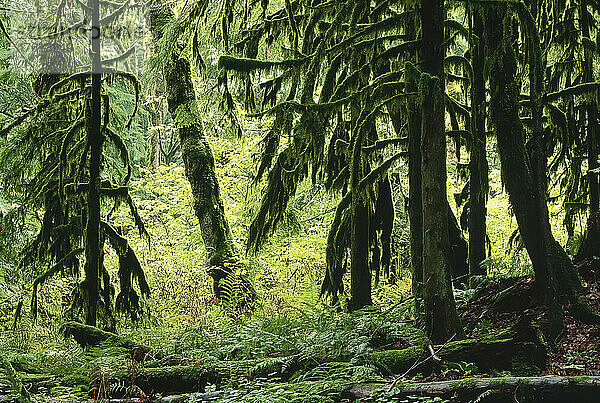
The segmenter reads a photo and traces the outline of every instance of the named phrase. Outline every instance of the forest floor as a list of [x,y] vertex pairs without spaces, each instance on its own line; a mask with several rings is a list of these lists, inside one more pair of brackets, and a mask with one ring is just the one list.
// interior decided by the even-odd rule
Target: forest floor
[[[4,370],[4,388],[22,384],[33,401],[77,401],[116,398],[132,401],[316,402],[361,401],[367,402],[408,401],[471,401],[516,379],[510,392],[523,401],[535,401],[525,383],[533,385],[540,380],[589,387],[589,382],[600,382],[600,378],[588,378],[600,374],[600,362],[597,349],[600,344],[600,325],[582,325],[567,315],[564,332],[554,347],[548,347],[546,366],[520,373],[505,362],[505,350],[513,348],[506,332],[525,317],[535,330],[544,319],[538,307],[528,305],[533,283],[530,276],[494,280],[482,287],[459,309],[468,338],[481,340],[484,347],[470,347],[462,341],[450,341],[442,346],[429,347],[419,326],[413,327],[410,299],[355,313],[347,313],[323,307],[302,308],[297,316],[260,316],[211,322],[168,332],[165,327],[129,330],[124,338],[115,338],[82,349],[70,338],[58,345],[30,348],[8,348],[3,352],[15,372]],[[600,311],[600,285],[596,280],[587,283],[591,308]],[[423,393],[424,388],[443,388],[430,394]],[[130,340],[143,347],[132,352]],[[2,373],[0,373],[0,401],[11,401],[2,399]],[[414,393],[415,384],[422,388],[420,393]],[[514,378],[521,375],[534,376],[529,378]],[[179,395],[176,401],[168,395]]]
[[[493,332],[508,328],[518,320],[524,313],[530,317],[532,321],[540,323],[544,320],[539,305],[531,305],[533,281],[531,276],[501,279],[490,283],[469,303],[462,306],[461,313],[463,323],[468,330],[468,337],[479,337],[485,332]],[[600,376],[600,324],[585,324],[577,320],[567,313],[565,317],[565,327],[555,343],[549,343],[548,364],[542,373],[546,375],[581,376],[586,375]],[[600,312],[600,281],[594,277],[586,285],[586,301],[594,311]]]

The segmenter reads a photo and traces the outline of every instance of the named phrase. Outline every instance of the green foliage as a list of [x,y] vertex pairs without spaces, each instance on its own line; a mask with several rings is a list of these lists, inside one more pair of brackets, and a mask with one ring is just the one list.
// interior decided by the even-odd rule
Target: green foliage
[[[256,379],[221,387],[237,391],[219,395],[223,401],[338,401],[349,384],[382,380],[380,370],[368,360],[375,350],[424,342],[423,332],[406,325],[414,316],[410,295],[408,218],[403,203],[408,188],[405,147],[405,111],[416,99],[405,89],[405,60],[420,47],[414,2],[366,2],[322,2],[319,6],[303,1],[224,2],[218,8],[209,2],[175,2],[172,9],[180,17],[167,26],[156,57],[133,67],[144,70],[143,89],[131,76],[106,80],[105,93],[110,116],[103,188],[115,191],[128,184],[130,196],[106,197],[103,204],[104,228],[110,247],[104,250],[106,290],[113,288],[120,307],[142,309],[132,283],[141,294],[153,289],[144,306],[145,320],[132,324],[132,316],[115,317],[120,332],[154,348],[156,355],[134,364],[120,349],[107,343],[84,351],[70,340],[57,339],[54,330],[77,295],[76,266],[64,260],[81,247],[83,215],[81,193],[86,182],[82,95],[61,93],[78,90],[74,76],[55,90],[54,98],[38,98],[27,78],[0,71],[0,103],[4,128],[24,111],[21,121],[0,142],[1,177],[0,202],[0,357],[5,357],[18,373],[71,377],[76,386],[54,386],[42,398],[70,399],[105,398],[112,391],[127,392],[126,386],[110,384],[110,375],[133,368],[255,359],[254,373],[304,363],[294,379],[271,381]],[[597,83],[579,75],[587,52],[597,53],[598,33],[594,25],[589,38],[580,38],[577,3],[555,16],[540,34],[546,57],[545,132],[549,155],[549,207],[554,234],[574,254],[578,245],[589,191],[585,156],[587,133],[584,106],[596,103]],[[211,299],[211,281],[204,270],[205,250],[191,206],[191,193],[178,155],[175,128],[202,119],[214,155],[228,219],[238,251],[249,245],[259,252],[242,260],[238,274],[223,279],[224,302],[218,305]],[[348,297],[347,266],[351,202],[349,186],[365,196],[375,218],[378,180],[389,172],[394,200],[390,277],[384,275],[373,291],[374,309],[350,314],[316,304],[323,289],[344,302]],[[469,151],[468,129],[470,80],[473,74],[468,52],[471,31],[465,22],[471,12],[491,6],[478,2],[468,11],[463,4],[448,4],[446,73],[449,115],[453,132],[463,135],[449,149],[464,158],[456,162],[449,156],[448,193],[465,195],[464,151]],[[525,252],[508,248],[507,242],[517,227],[501,182],[495,141],[490,137],[487,151],[491,169],[487,222],[490,256],[484,261],[489,277],[519,276],[533,272]],[[198,65],[193,77],[199,102],[190,110],[179,110],[175,122],[165,111],[164,90],[156,78],[172,49],[179,48]],[[517,47],[519,90],[529,92],[527,46],[548,10],[534,21],[520,3],[511,2],[516,12],[504,21],[516,34],[503,45]],[[32,294],[31,284],[38,278],[37,303],[41,323],[33,324],[26,318],[13,329],[15,312]],[[260,301],[251,317],[244,308],[242,277],[254,282]],[[445,375],[467,376],[476,370],[470,363],[460,362],[445,367]],[[595,358],[596,350],[569,352],[569,366]],[[20,248],[38,243],[28,249],[34,267],[20,268]],[[532,100],[522,93],[520,115],[527,124]],[[218,111],[217,80],[229,111]],[[150,169],[156,152],[155,131],[163,164]],[[457,291],[457,301],[467,303],[475,290]],[[129,122],[141,94],[145,99],[136,118]],[[375,398],[381,402],[393,396],[394,389]],[[454,212],[467,207],[450,199]],[[483,321],[476,330],[485,331],[493,325]],[[141,221],[151,238],[139,235]],[[523,24],[519,28],[510,23],[516,15]],[[5,44],[0,43],[0,65],[4,59]],[[374,238],[372,244],[384,246],[385,238]],[[488,65],[502,62],[492,53]],[[430,401],[415,395],[406,401]],[[70,218],[59,218],[59,211],[67,212]]]
[[454,375],[462,377],[467,377],[477,373],[478,369],[476,365],[472,363],[468,362],[460,361],[462,362],[450,362],[444,365],[444,367],[441,372],[443,376]]
[[[76,275],[92,264],[79,258],[84,250],[86,226],[89,217],[93,216],[86,196],[94,184],[89,184],[93,169],[90,155],[94,153],[92,144],[102,147],[104,139],[108,140],[101,161],[96,162],[103,174],[99,181],[103,224],[94,222],[100,234],[98,279],[86,278],[72,290],[72,314],[78,314],[83,306],[90,306],[84,296],[86,285],[93,281],[100,283],[97,306],[102,319],[107,326],[114,326],[113,312],[115,308],[136,316],[140,309],[138,299],[149,292],[140,264],[127,242],[109,224],[111,209],[123,202],[127,203],[139,232],[144,233],[143,225],[128,193],[127,185],[132,174],[130,151],[122,135],[138,124],[134,119],[140,102],[140,84],[135,75],[107,65],[128,59],[132,52],[126,52],[114,59],[106,60],[101,93],[97,94],[99,122],[90,123],[92,112],[92,75],[89,71],[90,59],[77,60],[77,52],[90,47],[89,37],[72,38],[80,35],[80,30],[64,29],[86,11],[78,5],[50,1],[46,9],[37,9],[40,21],[55,11],[54,29],[56,40],[47,46],[57,46],[57,54],[28,49],[40,69],[27,79],[5,81],[14,88],[29,84],[28,108],[5,116],[2,120],[0,152],[2,159],[2,180],[8,201],[17,205],[24,222],[33,221],[38,236],[31,237],[21,252],[21,267],[33,268],[35,275],[32,296],[32,312],[36,315],[38,311],[38,287],[55,275]],[[120,258],[120,293],[115,307],[111,298],[114,293],[101,251],[107,239]],[[102,20],[108,32],[129,7],[127,3]],[[70,35],[71,42],[61,34]],[[88,67],[79,68],[79,62]],[[33,24],[25,27],[30,30]]]

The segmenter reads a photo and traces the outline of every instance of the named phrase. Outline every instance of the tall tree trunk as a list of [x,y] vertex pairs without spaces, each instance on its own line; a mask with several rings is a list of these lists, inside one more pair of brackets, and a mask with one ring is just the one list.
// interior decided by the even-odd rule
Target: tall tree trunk
[[502,23],[506,14],[505,5],[489,10],[486,16],[486,45],[490,54],[497,54],[490,64],[490,114],[497,140],[503,182],[508,192],[510,202],[514,212],[522,239],[533,264],[536,288],[549,305],[552,316],[550,321],[549,336],[556,336],[560,329],[560,320],[555,309],[556,301],[566,304],[570,303],[579,309],[577,294],[583,290],[579,277],[569,257],[554,238],[550,227],[547,207],[541,184],[539,180],[540,160],[539,151],[532,154],[536,159],[532,161],[526,153],[524,129],[519,116],[519,86],[516,80],[517,62],[511,43],[503,40],[505,33],[502,28],[510,26]]
[[[530,38],[528,46],[529,60],[529,78],[532,121],[532,133],[531,168],[534,190],[537,200],[538,207],[537,226],[545,233],[552,235],[546,199],[547,186],[546,173],[547,158],[543,141],[542,111],[543,77],[542,57],[539,46],[539,40]],[[550,313],[550,334],[558,334],[562,326],[562,319],[557,289],[557,276],[556,270],[552,268],[547,242],[552,243],[553,239],[545,237],[539,237],[538,244],[544,259],[541,263],[548,268],[544,279],[538,283],[542,292],[544,292],[544,299]],[[531,0],[530,9],[533,20],[537,19],[538,11],[538,0]]]
[[[410,257],[412,277],[412,292],[415,302],[415,311],[422,314],[423,290],[423,268],[422,264],[423,252],[423,230],[422,199],[421,156],[421,108],[415,105],[408,104],[408,149],[409,159],[408,163],[409,185],[409,201],[408,205],[409,215],[410,237]],[[418,77],[416,77],[416,70],[407,67],[407,72],[411,74],[407,78],[407,91],[417,91],[418,87]]]
[[[351,283],[351,297],[348,308],[353,311],[372,304],[371,293],[371,277],[369,261],[370,243],[370,210],[364,195],[359,189],[359,182],[369,170],[365,163],[362,150],[365,139],[370,131],[374,129],[374,125],[366,124],[351,133],[352,147],[350,163],[350,191],[352,196],[351,207],[350,261]],[[351,110],[353,121],[360,121],[360,105],[352,105]]]
[[[595,100],[587,100],[585,109],[587,114],[586,137],[588,160],[588,171],[587,178],[589,185],[589,209],[590,215],[599,210],[600,206],[600,202],[598,174],[589,171],[598,168],[598,133],[599,135],[597,106]],[[582,37],[591,40],[590,35],[590,28],[591,24],[590,17],[591,15],[588,10],[588,0],[580,0],[580,4],[579,17]],[[593,50],[588,46],[584,46],[583,82],[594,82],[593,59]]]
[[[369,263],[371,214],[369,202],[366,195],[359,188],[359,182],[370,170],[368,162],[363,154],[363,146],[367,141],[376,139],[376,126],[374,120],[359,126],[355,124],[351,134],[351,151],[349,164],[350,174],[349,182],[352,199],[350,208],[351,212],[350,256],[351,284],[351,297],[348,307],[352,311],[372,304],[371,291],[371,276]],[[356,23],[367,22],[370,2],[366,0],[357,0],[351,19]],[[349,109],[351,114],[352,122],[358,122],[364,117],[366,106],[370,104],[370,100],[367,95],[366,99],[359,100],[351,104]],[[367,63],[365,55],[357,52],[352,55],[351,65],[356,68]],[[363,75],[358,80],[363,83],[367,84],[368,78]]]
[[87,198],[86,247],[85,281],[84,292],[84,307],[86,324],[95,326],[97,321],[97,307],[99,296],[99,282],[101,257],[100,252],[100,166],[104,139],[102,131],[101,112],[101,64],[100,11],[99,0],[90,0],[88,4],[91,10],[91,26],[92,76],[91,74],[92,87],[88,128],[88,142],[90,150],[89,173],[90,177]]
[[361,194],[353,194],[352,209],[351,240],[351,298],[349,302],[349,310],[356,310],[372,304],[371,295],[371,276],[369,268],[369,216],[369,210],[364,201]]
[[446,191],[446,151],[443,60],[445,55],[444,48],[444,33],[443,29],[445,17],[444,4],[443,0],[422,0],[421,5],[422,40],[421,55],[423,73],[421,77],[420,87],[422,100],[422,126],[421,148],[423,227],[423,268],[425,319],[426,331],[433,342],[442,343],[456,336],[463,336],[456,308],[452,288],[451,277],[450,248],[448,236],[447,200]]
[[473,33],[476,38],[472,46],[473,85],[472,90],[472,136],[469,168],[470,172],[469,191],[469,215],[468,221],[469,245],[468,250],[469,272],[471,276],[486,274],[486,269],[480,264],[486,257],[486,202],[489,183],[488,178],[488,164],[486,154],[486,132],[485,119],[486,113],[484,67],[485,61],[485,55],[483,37],[483,21],[479,10],[474,10],[473,19]]
[[447,201],[448,233],[451,252],[450,258],[451,268],[451,276],[454,286],[459,284],[463,285],[467,282],[469,273],[468,260],[468,244],[463,235],[457,219],[449,203]]
[[[169,111],[177,125],[185,171],[192,190],[194,212],[198,220],[206,251],[206,264],[215,283],[215,293],[218,294],[218,282],[232,270],[230,264],[238,260],[229,226],[225,216],[215,169],[214,158],[210,147],[204,135],[202,123],[197,108],[197,102],[191,76],[190,63],[176,51],[163,70]],[[150,25],[155,45],[162,36],[164,25],[174,17],[166,3],[155,1],[150,10]]]

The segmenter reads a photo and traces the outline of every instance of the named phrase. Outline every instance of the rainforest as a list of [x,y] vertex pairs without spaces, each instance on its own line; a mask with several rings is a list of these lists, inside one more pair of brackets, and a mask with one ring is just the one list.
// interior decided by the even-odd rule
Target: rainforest
[[591,0],[0,0],[0,402],[593,402],[600,393],[600,2]]

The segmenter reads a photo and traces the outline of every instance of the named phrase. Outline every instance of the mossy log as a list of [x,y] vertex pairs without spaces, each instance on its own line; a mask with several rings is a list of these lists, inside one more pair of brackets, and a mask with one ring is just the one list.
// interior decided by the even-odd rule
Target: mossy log
[[525,402],[587,402],[596,401],[600,392],[600,377],[596,376],[584,377],[571,377],[546,376],[542,377],[512,377],[490,378],[468,378],[460,380],[425,383],[398,383],[389,391],[379,385],[356,386],[348,390],[344,397],[353,400],[365,400],[383,395],[391,401],[411,396],[420,397],[440,398],[458,402],[463,402],[476,400],[480,402],[510,402],[514,401]]
[[10,362],[0,355],[0,395],[5,395],[10,396],[12,400],[19,403],[24,402],[28,402],[31,400],[29,392],[23,385],[17,373]]
[[59,375],[39,374],[34,375],[28,374],[20,374],[20,378],[25,388],[32,394],[41,394],[58,386],[70,388],[77,388],[84,390],[88,388],[90,384],[90,377],[82,374]]
[[278,358],[231,361],[222,361],[214,363],[199,363],[189,366],[175,366],[155,368],[144,368],[131,372],[123,372],[112,377],[111,382],[129,387],[135,385],[148,395],[158,393],[165,395],[171,394],[197,392],[203,392],[208,384],[220,387],[226,384],[234,386],[239,383],[252,379],[267,378],[274,380],[287,380],[298,370],[304,367],[305,363],[296,356]]
[[140,359],[150,351],[150,348],[142,345],[129,339],[110,332],[104,331],[95,327],[82,324],[78,322],[67,322],[63,327],[63,332],[66,337],[73,336],[76,342],[83,347],[98,345],[102,343],[108,343],[114,346],[123,348],[131,352],[134,357]]
[[449,342],[443,345],[433,347],[439,359],[430,359],[431,351],[425,346],[415,346],[400,350],[387,350],[374,353],[373,360],[379,366],[390,373],[401,374],[419,373],[428,374],[440,367],[443,362],[463,362],[474,363],[481,374],[491,370],[509,370],[514,375],[537,375],[546,365],[547,356],[545,347],[530,324],[521,320],[517,325],[508,330],[476,339],[468,339]]

